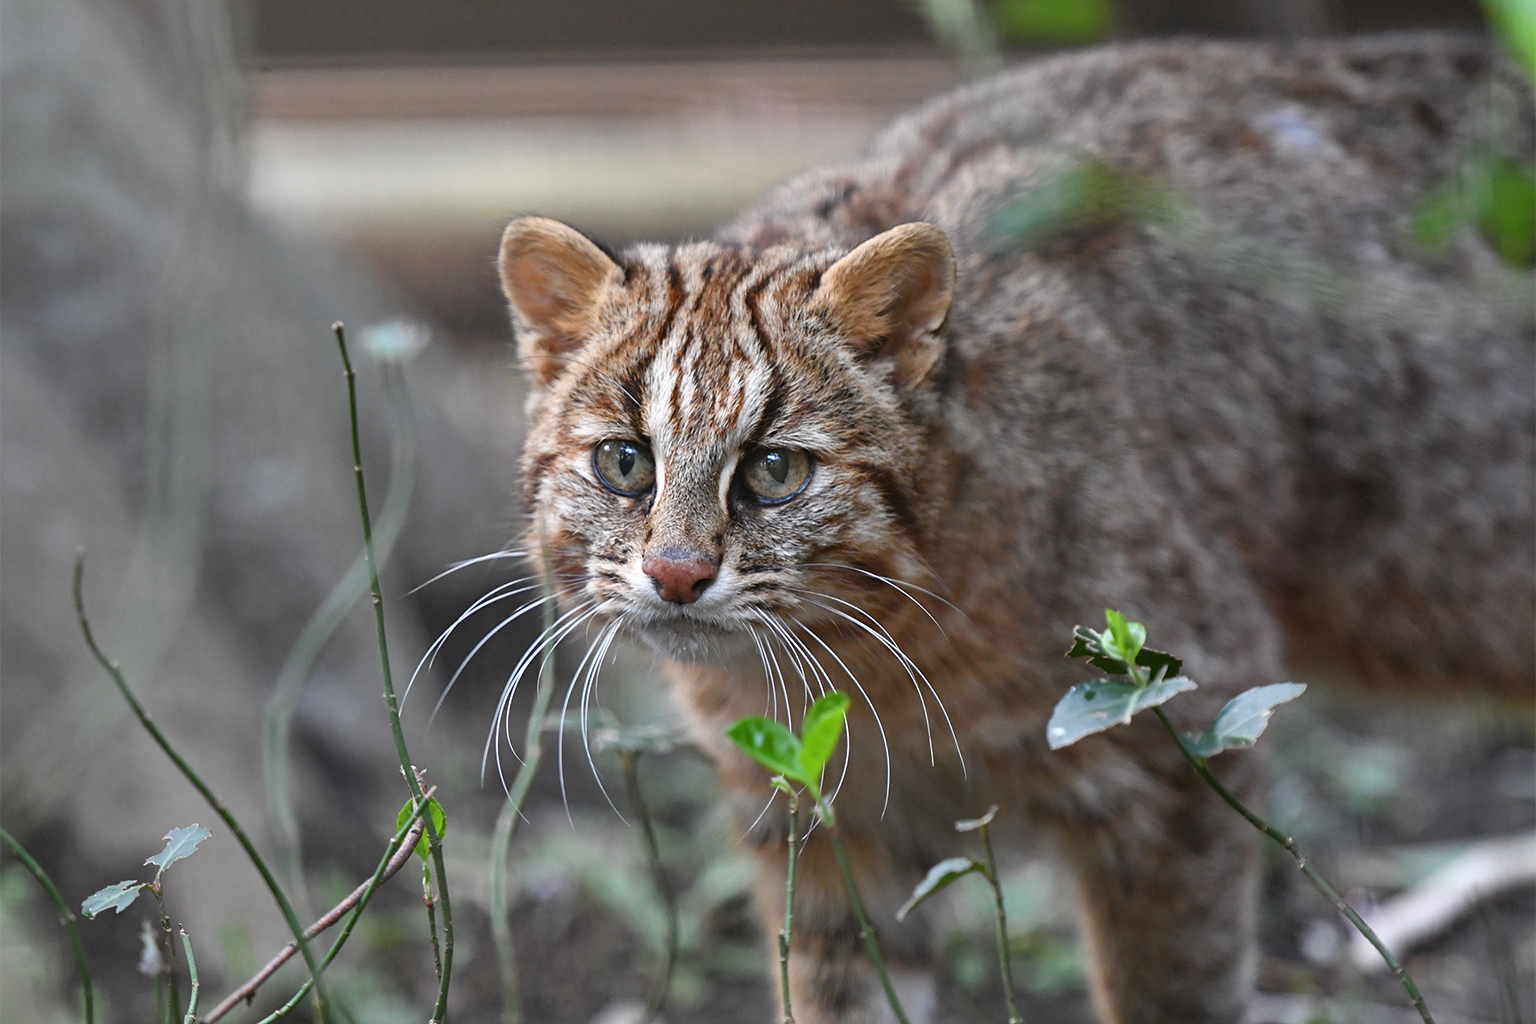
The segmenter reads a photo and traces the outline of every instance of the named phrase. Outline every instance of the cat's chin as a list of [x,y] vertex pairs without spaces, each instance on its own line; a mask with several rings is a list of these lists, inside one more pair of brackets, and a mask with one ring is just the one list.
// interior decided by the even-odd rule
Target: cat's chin
[[649,647],[659,654],[675,661],[691,663],[726,664],[737,660],[746,655],[756,656],[750,632],[695,620],[681,619],[633,626],[634,633]]

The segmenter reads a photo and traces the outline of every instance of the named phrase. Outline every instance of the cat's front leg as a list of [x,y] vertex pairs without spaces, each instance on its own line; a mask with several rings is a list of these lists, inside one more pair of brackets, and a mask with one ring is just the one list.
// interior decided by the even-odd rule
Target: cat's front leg
[[[789,961],[791,1006],[796,1024],[896,1024],[884,988],[867,951],[825,826],[818,824],[807,838],[797,865],[792,943]],[[894,915],[915,882],[891,862],[890,847],[877,832],[865,832],[840,821],[841,836],[866,914],[878,938],[888,974],[910,1024],[922,1024],[932,1018],[936,989],[929,948],[929,929],[916,913],[899,924]],[[749,833],[757,858],[756,901],[772,953],[770,958],[776,1003],[781,989],[776,937],[783,929],[787,855],[787,816],[769,813]]]

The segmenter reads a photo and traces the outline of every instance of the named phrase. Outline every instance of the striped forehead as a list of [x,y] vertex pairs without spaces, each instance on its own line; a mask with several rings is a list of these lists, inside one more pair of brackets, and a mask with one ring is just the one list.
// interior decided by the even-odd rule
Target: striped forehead
[[772,393],[774,381],[770,343],[757,326],[753,307],[776,268],[712,246],[690,246],[676,251],[671,265],[676,307],[645,376],[643,400],[645,429],[659,451],[736,449],[745,443],[756,429]]

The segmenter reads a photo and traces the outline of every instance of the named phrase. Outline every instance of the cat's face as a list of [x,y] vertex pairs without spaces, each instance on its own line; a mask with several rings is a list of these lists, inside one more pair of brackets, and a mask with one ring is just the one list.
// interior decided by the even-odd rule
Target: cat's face
[[616,262],[572,230],[547,220],[514,221],[503,240],[500,268],[533,387],[524,469],[533,543],[547,546],[568,616],[621,625],[667,656],[686,661],[756,658],[773,637],[782,647],[803,623],[869,615],[869,594],[895,590],[875,577],[913,580],[925,572],[917,550],[925,448],[903,400],[928,381],[942,350],[935,333],[947,313],[953,273],[948,245],[936,228],[912,224],[881,235],[848,255],[776,249],[750,254],[701,243],[677,249],[642,247]]

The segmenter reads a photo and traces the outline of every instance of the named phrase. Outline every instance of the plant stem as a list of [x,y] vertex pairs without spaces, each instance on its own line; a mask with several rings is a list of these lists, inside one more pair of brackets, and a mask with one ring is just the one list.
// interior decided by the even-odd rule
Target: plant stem
[[[339,320],[333,326],[347,383],[355,480],[378,637],[385,701],[399,761],[414,798],[420,801],[422,794],[404,738],[398,711],[398,703],[393,687],[383,609],[383,600],[374,548],[361,455],[356,392],[356,376],[347,351],[344,326]],[[441,839],[428,813],[422,817],[437,878],[438,890],[443,909],[443,943],[439,993],[430,1024],[443,1024],[446,1017],[453,953],[453,926],[447,876],[441,849]]]
[[183,928],[180,932],[182,943],[189,967],[191,989],[188,1008],[184,1018],[182,1024],[196,1024],[197,1017],[196,1013],[199,1001],[200,985],[198,970],[189,937]]
[[442,972],[442,963],[438,932],[435,913],[435,902],[432,889],[430,866],[424,864],[423,877],[423,899],[427,915],[436,976],[441,980]]
[[782,997],[784,1017],[783,1024],[795,1024],[791,1006],[789,975],[789,960],[793,930],[793,908],[798,842],[799,799],[792,787],[786,786],[789,803],[789,824],[787,878],[785,904],[785,926],[779,937],[780,966]]
[[[490,859],[491,924],[503,989],[502,1024],[523,1024],[517,977],[515,953],[510,926],[510,910],[506,886],[507,865],[511,840],[521,813],[522,805],[540,762],[542,752],[541,735],[554,687],[554,650],[549,648],[542,657],[534,705],[525,732],[524,757],[495,823]],[[555,591],[552,568],[541,538],[544,582],[544,635],[551,634],[555,620]]]
[[94,1003],[92,982],[75,923],[76,916],[63,899],[49,877],[18,841],[1,827],[0,838],[16,857],[29,871],[52,900],[60,914],[60,921],[67,933],[73,950],[81,983],[83,1003],[83,1016],[85,1024],[94,1024]]
[[996,912],[997,938],[1002,976],[1009,1013],[1009,1024],[1023,1024],[1017,1005],[1011,973],[1011,959],[1005,912],[1005,906],[988,825],[983,823],[980,827],[987,859],[986,877],[993,890]]
[[173,1023],[181,1014],[178,983],[175,967],[175,935],[164,901],[161,880],[163,867],[157,874],[150,889],[159,909],[161,930],[157,942],[161,949],[163,964],[162,969],[167,978],[168,1005],[166,1015]]
[[1229,792],[1209,770],[1204,759],[1191,753],[1160,707],[1152,709],[1190,764],[1213,791],[1257,829],[1280,845],[1296,860],[1297,866],[1313,884],[1360,932],[1380,954],[1403,986],[1425,1024],[1436,1024],[1414,982],[1397,959],[1353,908],[1311,864],[1309,859],[1292,838],[1276,830]]
[[[403,825],[392,838],[373,876],[335,907],[306,930],[306,937],[316,936],[336,923],[349,910],[353,911],[347,923],[321,962],[322,967],[329,965],[345,943],[374,893],[383,882],[393,876],[412,856],[423,831],[420,815],[427,813],[427,804],[423,801],[410,821]],[[251,1001],[260,985],[291,957],[296,947],[292,941],[253,977],[218,1005],[204,1020],[203,1024],[214,1024],[239,1003]],[[312,981],[306,981],[284,1007],[263,1020],[262,1024],[270,1024],[292,1010],[311,991]]]
[[[288,743],[295,711],[308,683],[314,662],[368,587],[366,553],[360,553],[311,616],[286,656],[264,711],[263,768],[270,815],[288,883],[293,888],[294,900],[305,918],[310,916],[303,877],[302,856],[290,785]],[[396,364],[384,363],[383,376],[391,430],[391,472],[385,500],[377,522],[376,547],[380,564],[387,564],[405,522],[414,487],[417,449],[415,428],[402,373]]]
[[656,1021],[663,1009],[677,958],[678,934],[677,907],[675,897],[665,875],[654,828],[640,786],[638,776],[638,751],[622,750],[621,756],[627,792],[631,805],[640,821],[644,838],[650,872],[663,901],[666,925],[664,960],[650,996],[642,1020],[646,1022]]
[[858,892],[830,804],[817,795],[817,808],[827,828],[827,833],[834,849],[851,903],[861,927],[861,937],[880,978],[888,1003],[900,1024],[910,1024],[906,1016],[890,979],[881,953],[876,935],[868,920]]
[[83,603],[83,570],[84,550],[77,551],[74,575],[73,594],[78,620],[86,641],[96,660],[108,673],[144,728],[231,831],[260,875],[279,906],[309,969],[319,1002],[319,1017],[322,1024],[328,1016],[328,1000],[317,963],[304,937],[303,927],[282,888],[234,816],[183,758],[177,753],[134,695],[118,665],[107,657],[95,640]]

